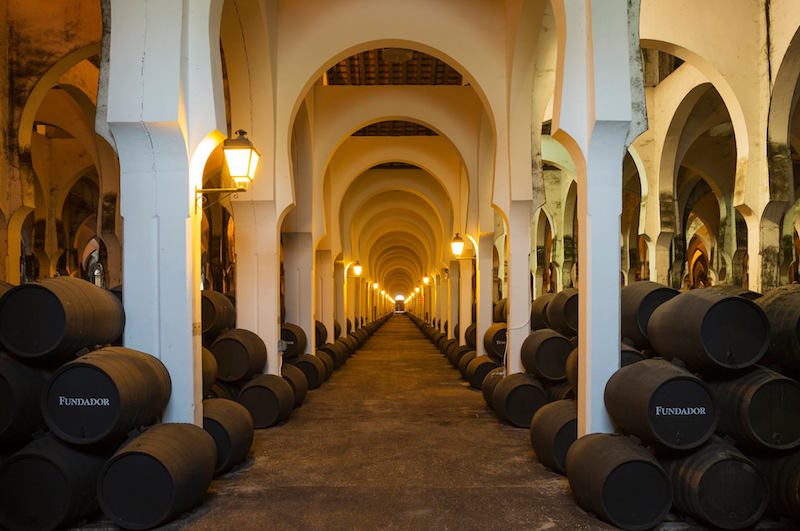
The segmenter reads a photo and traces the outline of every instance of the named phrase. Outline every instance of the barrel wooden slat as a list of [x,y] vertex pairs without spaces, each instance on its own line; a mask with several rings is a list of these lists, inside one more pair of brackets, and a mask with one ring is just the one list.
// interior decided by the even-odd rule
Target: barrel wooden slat
[[477,356],[468,363],[466,371],[466,378],[472,387],[479,389],[481,389],[483,381],[488,373],[493,370],[501,366],[485,355]]
[[525,370],[545,382],[557,383],[566,380],[566,361],[573,348],[568,339],[554,330],[550,329],[542,329],[531,332],[521,346],[521,359]]
[[468,346],[470,346],[473,351],[476,347],[477,341],[477,328],[475,324],[471,324],[466,328],[465,333],[465,341]]
[[506,323],[495,323],[488,328],[485,333],[483,338],[485,351],[488,356],[498,363],[503,363],[505,353],[507,337],[507,327]]
[[615,372],[606,384],[604,398],[606,409],[617,427],[622,432],[635,435],[643,441],[661,448],[676,450],[689,450],[700,446],[712,436],[717,426],[717,411],[712,393],[706,384],[689,372],[663,360],[647,360],[621,368]]
[[800,450],[788,454],[764,455],[754,456],[753,460],[761,473],[768,483],[770,490],[769,512],[797,519],[800,515]]
[[160,424],[146,431],[125,445],[115,453],[102,470],[97,486],[98,499],[103,512],[119,526],[128,529],[149,529],[166,523],[198,504],[203,498],[213,478],[217,462],[217,449],[213,438],[203,429],[191,424]]
[[579,358],[578,349],[576,346],[570,353],[565,363],[565,375],[568,382],[572,388],[577,394],[578,390],[578,368]]
[[671,482],[675,507],[683,513],[721,529],[744,529],[758,522],[766,510],[769,500],[769,486],[754,464],[733,446],[714,440],[692,453],[676,459],[662,460],[662,464]]
[[770,359],[788,370],[800,372],[800,285],[794,284],[773,289],[754,302],[764,311],[769,321],[771,330],[769,355]]
[[215,291],[207,290],[203,290],[201,299],[202,321],[202,332],[205,339],[212,341],[224,331],[235,327],[236,315],[234,306],[230,299],[223,294]]
[[507,314],[506,310],[507,304],[507,299],[504,298],[499,301],[493,305],[493,323],[502,323],[506,322],[506,318]]
[[442,343],[441,349],[440,349],[442,353],[446,355],[448,350],[450,349],[453,344],[457,345],[458,343],[456,339],[452,338],[451,338]]
[[284,364],[282,367],[282,377],[291,385],[294,395],[294,400],[293,407],[297,408],[301,406],[308,392],[308,382],[303,371],[291,364]]
[[218,368],[216,359],[208,348],[203,347],[201,351],[202,361],[202,378],[203,396],[206,396],[216,381]]
[[649,320],[653,312],[657,307],[678,295],[679,291],[665,285],[649,281],[638,281],[621,288],[621,329],[622,337],[631,340],[633,346],[639,349],[648,347],[647,328]]
[[346,334],[350,334],[352,331],[352,322],[350,319],[346,319]]
[[168,371],[158,359],[148,354],[121,347],[106,347],[85,355],[59,368],[46,383],[43,392],[42,414],[50,430],[61,439],[73,444],[83,445],[122,440],[132,429],[153,424],[160,418],[171,394],[171,383]]
[[334,320],[334,338],[332,339],[339,339],[342,333],[342,328],[340,323],[336,320]]
[[523,428],[529,428],[531,420],[536,411],[548,402],[547,392],[541,384],[529,374],[523,373],[517,373],[506,376],[495,385],[492,395],[492,406],[499,417],[515,426]]
[[615,526],[628,530],[642,530],[654,528],[667,516],[672,504],[671,484],[662,467],[648,451],[625,436],[595,433],[583,436],[575,441],[568,450],[566,460],[567,477],[574,496],[582,507]]
[[535,299],[531,305],[530,328],[532,330],[537,330],[551,327],[547,319],[546,310],[550,300],[554,297],[555,293],[544,293]]
[[244,460],[249,452],[254,436],[254,430],[252,418],[246,408],[237,402],[220,398],[204,400],[203,405],[203,429],[211,435],[216,445],[217,451],[217,457],[215,475],[223,474]]
[[474,350],[469,350],[459,357],[458,356],[457,368],[461,374],[462,378],[466,379],[467,375],[467,368],[469,364],[477,355]]
[[575,288],[567,288],[554,295],[547,305],[546,312],[547,319],[551,328],[568,337],[576,336],[578,332],[578,290]]
[[576,391],[572,389],[572,388],[568,382],[564,381],[564,382],[553,384],[545,384],[545,388],[550,402],[569,399],[576,399]]
[[484,400],[488,407],[492,407],[492,399],[495,387],[504,376],[505,372],[503,366],[498,366],[497,368],[488,372],[481,384],[481,389]]
[[295,366],[303,372],[306,378],[309,390],[318,389],[328,376],[327,369],[324,362],[316,356],[308,354],[304,354],[288,362]]
[[89,452],[66,444],[49,434],[31,442],[0,466],[0,527],[14,531],[35,529],[48,530],[62,529],[97,509],[96,490],[98,476],[110,453]]
[[787,450],[800,447],[800,383],[764,367],[756,367],[736,378],[709,382],[719,411],[719,430],[735,439],[739,445],[745,448],[768,450]]
[[243,386],[240,392],[238,401],[247,408],[253,419],[254,427],[258,429],[269,427],[289,418],[294,402],[294,395],[291,385],[279,376],[268,374],[263,374],[256,377]]
[[530,426],[530,438],[533,449],[540,462],[558,473],[564,475],[567,451],[577,438],[577,402],[573,400],[558,400],[542,406],[533,416]]
[[666,357],[681,359],[691,371],[704,373],[714,373],[723,370],[743,369],[757,363],[765,353],[769,345],[770,329],[767,317],[757,304],[750,300],[707,289],[699,289],[680,294],[663,303],[654,310],[648,323],[647,332],[649,341],[655,351]]
[[18,286],[9,290],[0,299],[0,341],[8,351],[17,356],[50,365],[58,364],[70,359],[81,349],[114,342],[122,335],[124,324],[124,313],[121,303],[112,293],[83,280],[69,277],[56,277]]
[[246,381],[254,375],[262,373],[266,364],[267,354],[267,349],[262,339],[253,332],[243,329],[232,329],[220,335],[209,348],[217,362],[218,368],[217,377],[220,381],[230,383]]
[[315,344],[318,345],[323,344],[327,341],[328,337],[328,332],[325,324],[320,321],[315,321]]
[[324,363],[326,370],[326,379],[328,379],[333,373],[336,368],[335,360],[333,358],[329,353],[321,350],[316,350],[316,357],[320,359]]
[[45,381],[45,375],[42,371],[27,366],[0,353],[0,452],[14,450],[29,441],[32,434],[44,427],[40,404],[41,394]]

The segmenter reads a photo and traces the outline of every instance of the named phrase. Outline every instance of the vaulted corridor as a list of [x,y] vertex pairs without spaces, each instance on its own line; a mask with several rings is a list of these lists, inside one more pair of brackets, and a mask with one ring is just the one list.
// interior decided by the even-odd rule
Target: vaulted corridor
[[407,317],[398,315],[389,320],[323,387],[312,392],[287,423],[268,430],[257,431],[251,458],[240,468],[214,482],[206,503],[170,527],[203,530],[236,529],[496,529],[500,528],[553,529],[602,529],[607,527],[574,505],[566,479],[545,469],[533,456],[527,431],[501,423],[485,404],[479,390],[471,389]]

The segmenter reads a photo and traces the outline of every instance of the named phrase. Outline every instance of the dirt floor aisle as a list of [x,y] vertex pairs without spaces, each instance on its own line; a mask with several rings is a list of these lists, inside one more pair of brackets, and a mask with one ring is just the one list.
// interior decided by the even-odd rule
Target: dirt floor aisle
[[502,424],[486,406],[479,391],[471,389],[406,316],[394,316],[319,389],[312,391],[286,424],[257,432],[251,459],[239,469],[214,482],[211,493],[204,504],[182,520],[168,527],[199,530],[326,529],[601,529],[607,526],[577,508],[569,493],[566,479],[546,470],[534,458],[526,431]]

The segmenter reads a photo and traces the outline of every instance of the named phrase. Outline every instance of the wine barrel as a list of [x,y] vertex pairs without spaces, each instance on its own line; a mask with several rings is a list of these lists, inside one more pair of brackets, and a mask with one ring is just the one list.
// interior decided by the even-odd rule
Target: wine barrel
[[351,333],[352,329],[352,323],[350,319],[346,319],[346,333],[349,334]]
[[472,349],[476,349],[477,339],[477,328],[475,324],[471,324],[466,328],[465,333],[465,341],[468,346]]
[[435,345],[440,352],[443,350],[443,346],[446,341],[448,341],[446,334],[443,333],[441,337],[435,341]]
[[530,325],[530,330],[537,330],[551,327],[547,319],[546,310],[549,303],[555,294],[553,293],[545,293],[534,299],[534,300],[531,306]]
[[507,306],[507,299],[503,298],[493,305],[493,323],[502,323],[506,322],[507,314],[506,308]]
[[238,401],[247,408],[253,419],[254,427],[259,429],[269,427],[289,418],[294,402],[294,395],[291,385],[279,376],[268,374],[262,374],[249,381],[241,390]]
[[700,446],[712,436],[717,426],[717,411],[712,393],[707,385],[691,373],[664,360],[647,360],[621,368],[612,375],[605,387],[604,400],[608,413],[620,431],[637,436],[644,442],[663,448],[674,450],[689,450]]
[[631,346],[621,342],[620,362],[620,366],[622,367],[645,360],[645,356],[638,350]]
[[[15,286],[15,285],[6,281],[0,280],[0,297]],[[120,294],[121,292],[121,285],[120,287]]]
[[671,481],[675,508],[684,513],[720,529],[744,529],[758,522],[767,508],[769,500],[769,486],[754,464],[733,446],[715,440],[688,455],[676,459],[662,460],[662,465]]
[[566,460],[567,477],[574,496],[582,507],[615,526],[629,530],[640,530],[651,529],[664,520],[672,505],[671,485],[665,471],[650,453],[627,437],[621,435],[596,433],[583,436],[575,441],[568,450]]
[[467,366],[466,373],[466,378],[472,387],[479,389],[481,389],[483,381],[488,373],[493,370],[501,366],[485,355],[481,356],[477,356],[471,360]]
[[251,331],[243,329],[232,329],[220,335],[209,348],[216,360],[218,365],[217,378],[223,382],[243,382],[255,375],[262,373],[266,364],[267,354],[266,345],[260,337]]
[[326,380],[331,376],[336,368],[335,360],[333,358],[328,352],[317,350],[316,357],[322,361],[325,366],[326,370]]
[[485,351],[488,356],[498,363],[502,364],[504,360],[507,340],[507,327],[506,323],[495,323],[486,330],[483,338]]
[[364,343],[368,340],[369,336],[369,334],[366,329],[362,327],[358,329],[355,333],[356,339],[358,340],[359,346],[363,346]]
[[793,453],[754,457],[753,459],[760,472],[769,484],[770,494],[769,511],[774,514],[797,518],[800,513],[800,452]]
[[554,295],[547,305],[546,312],[546,316],[551,328],[568,337],[576,336],[578,332],[578,291],[576,288],[567,288]]
[[500,380],[502,380],[505,375],[505,370],[501,365],[496,368],[488,372],[481,385],[481,389],[484,400],[488,407],[492,407],[492,399],[495,387]]
[[209,388],[208,398],[221,398],[229,400],[237,400],[240,389],[236,386],[227,384],[218,381]]
[[230,299],[223,294],[215,291],[207,290],[201,292],[202,333],[205,339],[212,341],[223,332],[226,330],[235,328],[236,314],[234,306]]
[[340,338],[342,332],[342,328],[340,323],[336,320],[334,320],[334,340]]
[[55,435],[66,442],[79,445],[118,441],[122,440],[132,429],[152,424],[159,419],[169,400],[171,392],[171,382],[169,372],[158,359],[148,354],[121,347],[106,347],[90,353],[62,366],[52,375],[43,388],[42,411],[46,424]]
[[342,364],[346,363],[351,355],[351,345],[347,342],[342,339],[337,339],[333,344],[333,348],[338,350],[339,355],[342,357]]
[[572,388],[568,382],[565,381],[557,384],[545,384],[545,388],[550,402],[561,400],[572,399],[576,399],[576,391],[572,389]]
[[575,392],[578,393],[578,360],[579,356],[577,346],[570,353],[565,363],[565,373],[567,381]]
[[477,354],[474,350],[469,350],[462,355],[458,358],[457,367],[459,371],[462,376],[462,378],[466,379],[467,373],[467,368],[469,364],[472,360],[476,358]]
[[573,347],[567,338],[552,329],[542,329],[531,332],[521,345],[521,359],[526,372],[533,374],[542,381],[554,383],[565,381],[566,377],[566,361]]
[[763,310],[769,320],[771,331],[769,354],[770,359],[787,369],[800,372],[800,285],[794,284],[777,288],[766,293],[764,297],[758,299],[754,302]]
[[348,356],[353,355],[358,348],[358,342],[352,335],[348,335],[342,338],[341,337],[341,341],[347,348],[347,352]]
[[456,340],[460,340],[460,336],[459,323],[456,323],[453,329],[453,336]]
[[236,298],[235,291],[229,291],[224,293],[224,294],[234,306],[235,308],[236,304]]
[[443,339],[441,338],[446,338],[446,335],[440,332],[436,332],[433,336],[431,336],[430,340],[432,344],[438,347],[439,342]]
[[96,491],[98,476],[110,453],[89,452],[63,443],[50,433],[31,442],[7,460],[0,468],[0,527],[11,530],[47,530],[62,529],[97,510]]
[[533,449],[539,461],[544,465],[562,475],[566,474],[565,465],[567,452],[577,438],[577,402],[573,400],[557,400],[549,403],[541,407],[533,416],[530,426],[530,438]]
[[458,341],[456,339],[452,338],[445,341],[442,345],[441,352],[446,355],[448,350],[450,349],[452,345],[458,345]]
[[282,377],[291,385],[294,395],[293,407],[296,408],[301,406],[307,394],[309,385],[304,373],[299,368],[287,363],[282,366]]
[[528,428],[532,418],[536,411],[548,402],[547,392],[541,384],[531,375],[524,373],[517,373],[507,375],[497,383],[492,394],[492,406],[499,417],[517,427]]
[[328,336],[328,332],[325,324],[317,320],[315,323],[315,337],[316,345],[324,344],[327,340]]
[[281,340],[286,343],[286,349],[283,354],[283,358],[293,358],[305,353],[307,342],[307,338],[305,333],[301,327],[290,323],[283,323],[281,326]]
[[[453,364],[453,357],[457,349],[461,348],[461,347],[457,342],[453,342],[451,343],[450,343],[445,354],[446,357],[451,364]],[[469,348],[465,346],[467,349]]]
[[44,427],[40,404],[42,389],[45,383],[46,376],[42,371],[27,366],[7,356],[0,354],[0,454],[5,450],[14,450],[29,441],[32,434]]
[[662,304],[679,294],[679,291],[665,285],[650,281],[638,281],[629,284],[621,289],[621,337],[631,340],[633,346],[639,349],[646,348],[649,344],[647,336],[648,323],[654,310]]
[[326,367],[324,362],[316,356],[308,354],[304,354],[288,362],[302,371],[306,378],[309,390],[318,389],[328,376]]
[[787,450],[800,447],[800,383],[764,367],[756,367],[743,374],[730,380],[709,382],[719,411],[719,430],[735,439],[741,447],[755,449],[778,450]]
[[346,344],[342,342],[335,344],[324,344],[317,349],[326,352],[330,355],[334,362],[336,368],[340,367],[347,361],[349,349]]
[[206,396],[209,392],[212,386],[216,381],[218,368],[216,359],[208,348],[203,347],[201,352],[202,372],[202,380],[203,396]]
[[101,472],[97,487],[98,500],[103,511],[114,523],[126,529],[149,529],[168,522],[201,502],[213,478],[217,462],[217,449],[213,438],[203,429],[191,424],[160,424],[149,429],[122,447],[107,463]]
[[124,313],[121,303],[113,294],[86,281],[70,277],[57,277],[17,286],[7,291],[0,299],[0,341],[10,353],[21,358],[38,361],[45,364],[59,364],[72,358],[81,349],[114,342],[122,335],[124,324]]
[[253,442],[254,432],[252,417],[246,408],[237,402],[220,398],[203,400],[203,429],[211,435],[216,445],[217,451],[217,457],[215,475],[223,474],[245,459]]
[[741,369],[751,366],[759,361],[769,346],[770,328],[766,315],[753,301],[707,289],[699,289],[680,294],[663,303],[653,311],[647,326],[648,339],[653,348],[664,357],[681,359],[692,372],[713,373],[723,369]]

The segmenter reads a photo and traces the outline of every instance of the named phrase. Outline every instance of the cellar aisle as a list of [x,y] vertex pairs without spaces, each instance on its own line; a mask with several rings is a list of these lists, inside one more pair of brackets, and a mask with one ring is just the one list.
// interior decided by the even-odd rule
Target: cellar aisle
[[577,507],[570,495],[566,479],[545,469],[533,456],[527,431],[502,424],[485,405],[480,391],[471,389],[408,318],[395,315],[320,388],[310,392],[302,407],[294,411],[288,422],[270,429],[257,431],[251,458],[243,466],[214,482],[207,500],[189,515],[171,525],[171,529],[215,530],[226,529],[448,529],[524,528],[529,529],[604,529],[605,525]]

